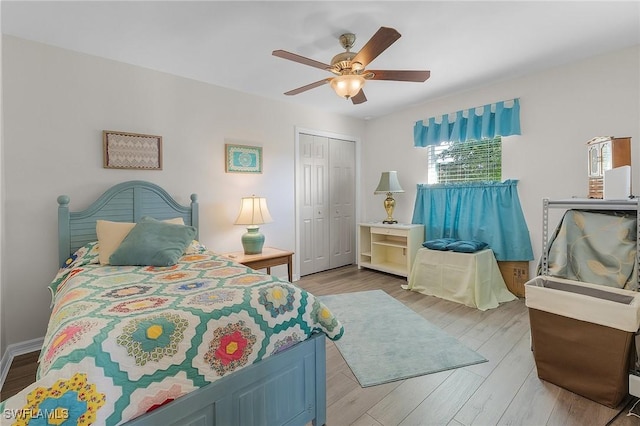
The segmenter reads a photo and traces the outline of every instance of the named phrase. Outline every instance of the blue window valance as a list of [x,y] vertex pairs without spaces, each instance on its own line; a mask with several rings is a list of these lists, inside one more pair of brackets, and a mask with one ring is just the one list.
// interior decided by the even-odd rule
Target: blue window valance
[[463,240],[473,240],[487,243],[494,253],[497,260],[504,261],[533,260],[533,252],[528,229],[519,200],[517,189],[518,180],[507,180],[503,182],[482,182],[432,185],[418,184],[412,223],[425,225],[425,240],[440,238],[453,238]]
[[[469,140],[479,140],[498,136],[521,135],[519,98],[509,101],[504,101],[459,111],[453,114],[446,114],[438,118],[434,117],[416,122],[414,128],[414,147],[424,147],[448,141],[455,142],[463,142]],[[450,115],[454,116],[452,121]]]

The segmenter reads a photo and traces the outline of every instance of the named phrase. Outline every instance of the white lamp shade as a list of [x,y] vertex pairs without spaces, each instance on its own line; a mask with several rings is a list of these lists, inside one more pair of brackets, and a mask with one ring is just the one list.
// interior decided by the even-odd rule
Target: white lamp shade
[[253,196],[249,197],[243,197],[241,201],[241,208],[238,216],[235,222],[238,225],[258,225],[271,222],[273,221],[267,207],[266,198]]
[[374,194],[387,193],[400,193],[404,191],[400,185],[398,179],[396,171],[390,171],[386,172],[382,172],[380,180],[378,186],[375,191]]
[[330,81],[331,86],[334,90],[337,95],[344,98],[350,98],[356,96],[365,84],[365,79],[361,75],[349,74],[335,77]]

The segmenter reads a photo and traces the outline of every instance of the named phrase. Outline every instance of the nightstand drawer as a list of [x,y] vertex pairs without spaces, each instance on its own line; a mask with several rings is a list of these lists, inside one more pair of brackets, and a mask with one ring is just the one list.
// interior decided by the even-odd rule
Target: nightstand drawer
[[407,236],[407,231],[408,230],[404,229],[380,228],[372,227],[370,233],[373,234],[389,235],[394,236]]

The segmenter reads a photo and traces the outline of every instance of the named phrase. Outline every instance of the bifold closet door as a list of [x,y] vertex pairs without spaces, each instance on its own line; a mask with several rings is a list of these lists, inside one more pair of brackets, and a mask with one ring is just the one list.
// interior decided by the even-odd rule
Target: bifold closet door
[[301,221],[300,232],[300,275],[302,276],[325,270],[330,268],[329,253],[329,219],[327,215],[329,204],[329,182],[328,178],[329,162],[329,140],[325,137],[303,134],[299,134],[300,151],[300,161],[302,185],[302,191],[300,203]]
[[356,230],[355,211],[355,142],[333,139],[329,139],[330,162],[329,184],[330,214],[331,218],[330,227],[330,268],[335,268],[355,263],[355,234]]
[[300,215],[300,250],[299,254],[301,276],[355,263],[355,142],[307,134],[299,134],[299,165],[301,172]]

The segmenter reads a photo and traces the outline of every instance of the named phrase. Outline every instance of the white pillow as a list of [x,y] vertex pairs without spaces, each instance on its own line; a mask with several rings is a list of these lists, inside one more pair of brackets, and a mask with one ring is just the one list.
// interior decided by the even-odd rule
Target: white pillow
[[[101,265],[108,265],[110,256],[120,245],[124,239],[136,224],[127,222],[117,222],[102,220],[96,220],[96,232],[99,245],[98,249],[99,255],[99,261]],[[182,217],[178,217],[176,218],[164,220],[164,222],[181,225],[184,225],[184,221]]]
[[124,239],[135,225],[135,223],[121,222],[115,222],[103,220],[97,220],[96,225],[96,232],[98,240],[99,259],[100,265],[108,265],[110,256],[120,245]]

